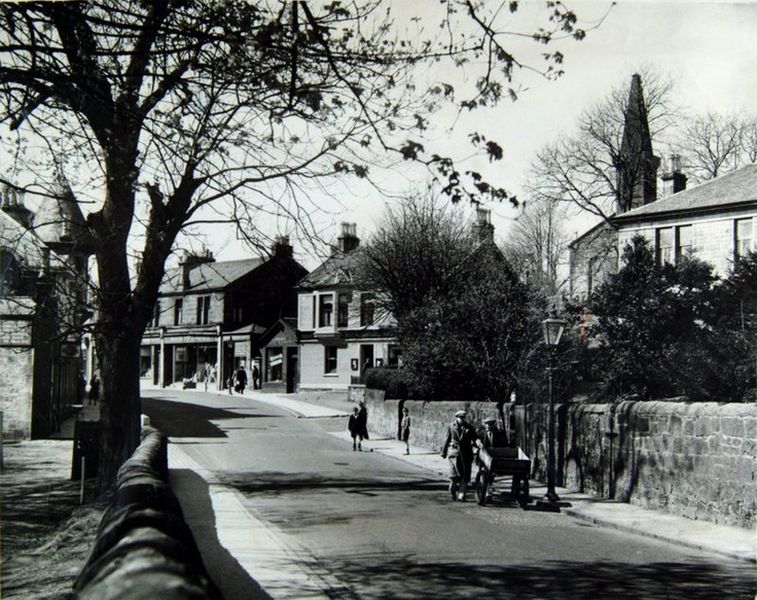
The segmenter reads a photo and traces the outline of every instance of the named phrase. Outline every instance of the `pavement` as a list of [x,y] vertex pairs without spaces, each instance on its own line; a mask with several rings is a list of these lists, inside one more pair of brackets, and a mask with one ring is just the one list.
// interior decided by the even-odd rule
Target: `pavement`
[[[247,573],[255,566],[255,581],[259,586],[255,598],[287,597],[277,592],[290,588],[293,578],[303,582],[297,597],[322,597],[321,590],[328,589],[328,582],[317,581],[307,563],[307,558],[297,556],[292,544],[281,532],[268,527],[265,522],[245,509],[239,493],[219,484],[212,475],[197,464],[176,444],[169,444],[169,465],[172,470],[172,484],[187,485],[190,477],[194,477],[212,491],[210,505],[190,507],[186,511],[188,520],[197,519],[200,527],[211,529],[219,550],[232,555]],[[556,488],[561,500],[560,511],[570,516],[631,534],[644,536],[753,563],[757,562],[757,531],[693,520],[616,501],[597,498],[562,488]],[[267,403],[286,410],[299,418],[345,417],[351,412],[352,404],[345,398],[326,393],[298,394],[296,399],[290,396],[246,390],[244,397]],[[435,450],[411,446],[411,453],[406,456],[404,443],[394,439],[371,439],[363,443],[363,451],[380,453],[412,465],[442,480],[446,479],[447,465]],[[45,446],[45,451],[56,454],[56,459],[49,464],[71,459],[71,445],[67,443],[50,444],[46,439],[21,443],[27,446],[37,444]],[[97,406],[85,405],[79,410],[78,419],[96,420],[100,414]],[[62,430],[56,437],[62,440],[72,440],[75,418],[63,423]],[[543,483],[531,481],[531,496],[538,499],[546,490]],[[348,445],[352,443],[347,430],[330,433]],[[5,448],[6,458],[14,455],[14,445],[8,443]],[[13,482],[4,481],[5,494]],[[241,572],[239,581],[241,586],[245,575]],[[184,476],[175,479],[173,471]],[[36,472],[45,465],[37,464]],[[23,460],[20,452],[17,458]]]

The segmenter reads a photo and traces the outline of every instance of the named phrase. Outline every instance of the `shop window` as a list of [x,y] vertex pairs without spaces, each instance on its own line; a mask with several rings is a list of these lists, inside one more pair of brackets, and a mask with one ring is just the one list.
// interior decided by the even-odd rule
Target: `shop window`
[[337,371],[337,346],[326,346],[324,349],[324,374],[335,374]]
[[267,350],[267,377],[266,381],[273,382],[281,381],[283,378],[283,353],[281,348],[271,348]]
[[183,299],[176,299],[174,305],[174,325],[180,325],[183,321]]
[[361,326],[366,326],[374,324],[375,312],[375,298],[373,293],[363,293],[361,296]]
[[337,306],[338,304],[337,313],[337,327],[348,327],[349,309],[349,294],[345,293],[339,293],[338,296]]
[[735,238],[734,251],[736,259],[746,256],[752,250],[753,244],[753,218],[747,218],[745,219],[737,219],[735,222],[735,229],[734,227]]
[[324,294],[319,297],[319,327],[328,327],[332,326],[333,304],[333,294]]
[[198,324],[205,325],[209,323],[210,296],[199,296],[197,300],[196,323]]

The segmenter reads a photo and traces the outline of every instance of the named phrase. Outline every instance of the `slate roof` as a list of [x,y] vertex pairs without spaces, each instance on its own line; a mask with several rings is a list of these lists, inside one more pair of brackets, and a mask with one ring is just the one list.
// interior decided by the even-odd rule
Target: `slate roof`
[[347,253],[340,251],[336,252],[313,271],[302,279],[296,286],[301,289],[309,289],[341,285],[351,285],[353,281],[352,271],[360,253],[360,247]]
[[668,213],[711,210],[757,201],[757,164],[751,164],[733,172],[627,212],[621,215],[616,216],[613,220],[617,222],[640,220],[650,217],[662,216]]
[[266,261],[260,258],[204,263],[190,268],[190,287],[186,290],[182,288],[182,267],[167,269],[159,293],[164,294],[190,292],[223,289],[231,283],[261,266]]

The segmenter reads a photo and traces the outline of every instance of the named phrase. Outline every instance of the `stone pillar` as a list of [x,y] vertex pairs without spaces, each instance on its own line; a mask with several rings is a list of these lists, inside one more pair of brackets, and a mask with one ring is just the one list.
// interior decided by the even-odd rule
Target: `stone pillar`
[[164,367],[166,359],[165,348],[165,339],[164,341],[165,328],[161,326],[160,331],[160,359],[155,367],[159,369],[158,374],[158,386],[161,388],[165,387],[165,369]]
[[217,349],[216,382],[216,389],[219,391],[223,390],[224,378],[224,356],[223,349],[224,349],[222,328],[221,324],[217,324],[216,327]]

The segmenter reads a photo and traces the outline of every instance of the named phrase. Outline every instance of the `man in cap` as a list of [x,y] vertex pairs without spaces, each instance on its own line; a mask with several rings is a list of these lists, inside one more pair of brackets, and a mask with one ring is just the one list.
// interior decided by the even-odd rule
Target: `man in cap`
[[470,478],[476,440],[476,436],[474,428],[466,422],[467,412],[459,409],[455,414],[455,420],[448,426],[446,436],[441,455],[449,460],[450,468],[450,482],[449,489],[452,499],[464,501],[467,488]]
[[480,447],[486,448],[505,447],[508,445],[507,435],[505,431],[496,426],[496,418],[491,417],[484,420],[484,428],[479,434],[477,444]]

